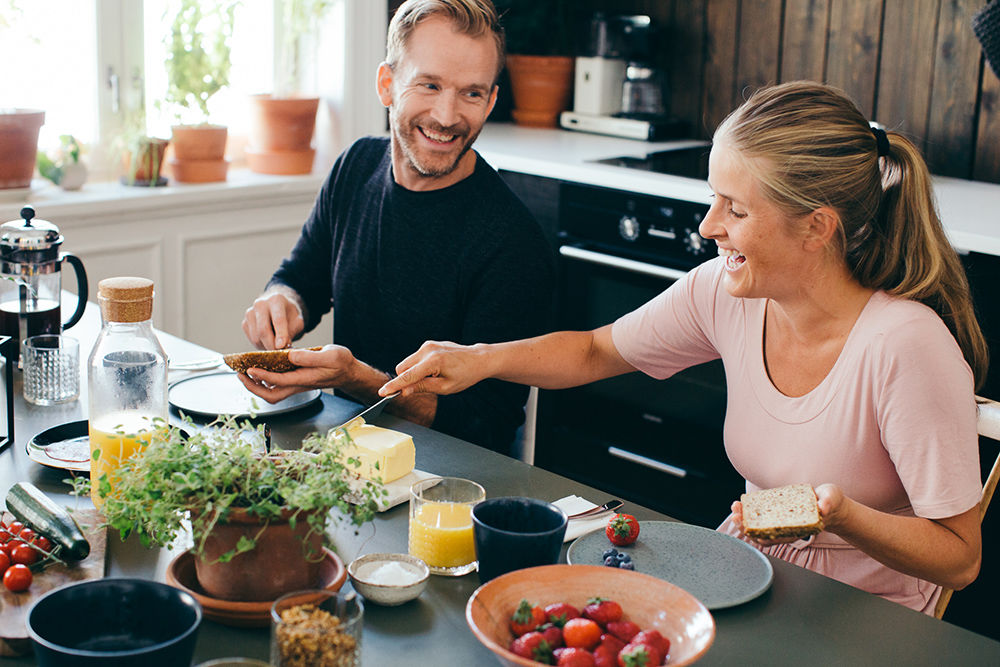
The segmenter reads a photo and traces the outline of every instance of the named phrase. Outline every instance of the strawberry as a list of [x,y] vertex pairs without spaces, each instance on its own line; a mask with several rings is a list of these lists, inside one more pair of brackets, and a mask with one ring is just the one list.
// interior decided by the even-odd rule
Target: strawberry
[[512,615],[510,621],[510,629],[515,636],[520,636],[534,630],[539,626],[546,622],[545,612],[540,606],[534,605],[526,599],[522,599],[517,608]]
[[624,641],[620,638],[610,633],[606,633],[601,636],[600,646],[613,650],[615,656],[627,645],[628,641]]
[[619,513],[610,519],[606,528],[606,534],[611,543],[617,546],[627,546],[633,544],[636,540],[639,534],[640,530],[639,522],[630,514]]
[[630,621],[615,621],[606,624],[606,628],[609,633],[620,640],[625,644],[629,643],[635,635],[639,633],[641,629],[638,625]]
[[588,604],[583,608],[582,613],[585,618],[589,618],[597,623],[603,628],[609,623],[618,621],[622,618],[623,612],[622,608],[619,603],[612,601],[596,597],[588,600]]
[[551,647],[555,648],[563,646],[563,641],[562,630],[560,626],[550,623],[546,623],[538,629]]
[[543,636],[540,632],[532,631],[518,637],[511,643],[510,650],[517,655],[546,664],[552,664],[552,649],[545,640]]
[[580,648],[567,648],[561,652],[556,665],[563,667],[595,667],[595,660],[593,655],[589,652]]
[[662,654],[665,658],[669,654],[670,644],[669,639],[665,638],[655,628],[637,633],[630,641],[630,643],[647,643],[656,647]]
[[663,663],[664,656],[657,647],[647,643],[640,643],[632,641],[618,654],[618,667],[657,667]]
[[564,626],[566,622],[574,618],[580,617],[580,611],[575,607],[566,603],[555,603],[546,606],[544,610],[547,620],[560,628]]
[[617,660],[617,656],[620,649],[616,650],[609,646],[603,643],[593,650],[595,667],[618,667]]

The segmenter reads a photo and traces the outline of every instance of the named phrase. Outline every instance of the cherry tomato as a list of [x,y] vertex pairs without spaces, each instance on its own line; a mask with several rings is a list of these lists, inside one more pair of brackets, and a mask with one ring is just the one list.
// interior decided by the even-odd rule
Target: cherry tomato
[[16,564],[30,565],[38,559],[38,552],[30,546],[25,544],[21,544],[14,547],[11,556],[11,560]]
[[10,558],[12,551],[13,547],[17,544],[14,542],[9,542],[4,544],[0,544],[0,552],[4,553]]
[[24,524],[19,521],[14,521],[9,524],[7,528],[9,532],[13,535],[17,535],[25,528]]
[[18,535],[25,543],[31,543],[36,537],[36,533],[31,529],[26,527],[22,529]]
[[10,566],[10,559],[8,555],[4,552],[0,552],[0,573],[5,572]]
[[5,544],[10,541],[12,537],[11,533],[4,528],[0,528],[0,543]]
[[39,549],[47,553],[52,551],[53,546],[50,540],[44,536],[39,536],[34,540],[34,545]]
[[5,587],[12,592],[21,592],[27,589],[31,585],[33,577],[31,571],[26,565],[20,564],[16,564],[10,566],[3,575],[3,582]]

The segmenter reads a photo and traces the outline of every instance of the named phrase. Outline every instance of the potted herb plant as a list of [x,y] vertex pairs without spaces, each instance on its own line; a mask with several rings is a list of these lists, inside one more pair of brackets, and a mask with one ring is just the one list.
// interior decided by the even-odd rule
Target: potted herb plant
[[81,161],[82,147],[75,137],[65,134],[60,136],[60,144],[58,149],[51,154],[42,151],[38,152],[37,165],[40,175],[67,191],[79,190],[87,180],[88,172],[85,163]]
[[122,129],[115,137],[112,143],[114,149],[121,157],[121,163],[124,174],[121,179],[121,183],[132,186],[147,186],[154,187],[167,185],[167,179],[161,174],[164,159],[169,140],[148,135],[146,131],[146,122],[144,110],[126,110]]
[[319,100],[316,96],[304,95],[304,67],[316,38],[315,27],[333,5],[335,0],[280,0],[281,40],[279,44],[278,63],[273,94],[260,94],[251,96],[251,130],[246,156],[251,170],[261,173],[276,174],[303,174],[311,172],[315,151],[311,146]]
[[173,156],[168,163],[174,178],[181,182],[209,182],[226,180],[228,162],[225,158],[227,127],[209,123],[209,99],[229,84],[231,41],[238,0],[182,0],[165,40],[168,52],[166,63],[168,86],[162,102],[171,107],[180,123],[172,127]]
[[[262,452],[263,429],[228,417],[203,429],[164,426],[152,432],[147,448],[122,462],[118,469],[97,481],[107,525],[119,531],[123,539],[134,531],[145,545],[172,546],[190,526],[198,584],[211,596],[226,600],[249,601],[270,600],[293,590],[315,587],[323,555],[322,546],[328,521],[348,520],[358,526],[374,517],[377,497],[385,492],[381,484],[359,478],[354,471],[359,462],[341,457],[341,447],[350,438],[343,429],[306,437],[300,449],[268,453]],[[89,493],[90,480],[76,479],[75,493]]]
[[571,0],[552,0],[548,2],[533,0],[496,0],[496,6],[504,26],[507,45],[506,67],[510,76],[514,107],[511,113],[515,123],[528,126],[557,127],[559,113],[569,107],[574,71],[574,60],[572,56],[572,30],[576,23]]

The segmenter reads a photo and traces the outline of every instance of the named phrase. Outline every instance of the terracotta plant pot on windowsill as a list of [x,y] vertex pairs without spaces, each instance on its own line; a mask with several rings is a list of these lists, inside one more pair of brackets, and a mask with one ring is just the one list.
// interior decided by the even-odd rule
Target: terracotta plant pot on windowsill
[[44,123],[45,111],[15,108],[6,110],[0,108],[0,190],[30,187],[36,163],[38,137],[40,128]]
[[311,98],[297,97],[282,98],[266,95],[251,95],[251,129],[249,143],[246,153],[248,163],[252,171],[270,174],[306,174],[311,172],[315,151],[311,146],[319,100],[316,96]]
[[507,56],[506,63],[510,76],[514,106],[512,116],[516,124],[539,127],[557,127],[560,113],[569,108],[571,96],[574,70],[574,59],[567,56],[541,56],[512,54]]
[[179,125],[172,128],[173,157],[169,159],[168,166],[173,177],[177,182],[197,183],[226,181],[229,162],[225,157],[226,144],[228,135],[226,126],[212,125]]

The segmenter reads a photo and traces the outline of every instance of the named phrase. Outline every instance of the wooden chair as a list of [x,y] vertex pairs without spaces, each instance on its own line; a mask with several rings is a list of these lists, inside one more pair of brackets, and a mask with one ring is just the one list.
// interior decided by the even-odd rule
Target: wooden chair
[[[980,436],[993,440],[995,445],[1000,449],[1000,403],[989,399],[977,397],[978,411],[978,431]],[[980,522],[982,522],[1000,478],[1000,451],[984,484],[980,506]],[[936,618],[942,619],[954,591],[945,587],[942,592],[936,605],[934,614]]]

